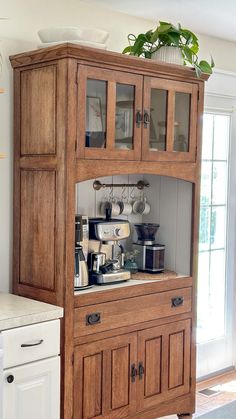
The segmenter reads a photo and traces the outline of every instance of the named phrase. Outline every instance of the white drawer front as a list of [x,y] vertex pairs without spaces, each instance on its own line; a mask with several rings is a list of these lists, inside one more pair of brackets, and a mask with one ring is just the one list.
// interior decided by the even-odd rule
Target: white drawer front
[[55,321],[44,322],[28,326],[21,327],[4,331],[2,332],[4,353],[3,362],[3,369],[50,357],[60,354],[60,320],[53,320]]

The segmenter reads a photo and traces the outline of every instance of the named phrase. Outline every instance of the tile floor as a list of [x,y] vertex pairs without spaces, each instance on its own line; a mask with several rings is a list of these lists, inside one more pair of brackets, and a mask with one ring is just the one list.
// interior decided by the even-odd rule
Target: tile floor
[[[192,417],[196,418],[200,415],[207,412],[226,404],[236,399],[236,372],[234,371],[216,377],[206,381],[201,382],[197,384],[196,407],[196,414]],[[208,397],[198,393],[198,391],[209,387],[215,390],[219,390],[219,393]],[[176,419],[177,417],[176,415],[172,415],[161,418],[164,419]]]

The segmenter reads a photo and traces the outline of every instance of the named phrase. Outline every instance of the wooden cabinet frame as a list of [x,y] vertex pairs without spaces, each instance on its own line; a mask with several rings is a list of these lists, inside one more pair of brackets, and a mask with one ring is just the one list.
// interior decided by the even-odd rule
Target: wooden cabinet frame
[[[195,395],[195,364],[196,284],[198,236],[200,162],[204,83],[208,76],[204,75],[198,80],[193,69],[109,52],[67,43],[62,45],[15,55],[11,57],[11,63],[14,69],[14,235],[13,293],[62,306],[64,310],[64,318],[62,322],[61,365],[62,372],[61,405],[62,419],[71,419],[73,415],[74,393],[81,384],[73,382],[75,363],[75,347],[83,342],[85,349],[88,344],[84,337],[74,338],[75,316],[75,309],[82,305],[82,299],[74,296],[73,280],[74,266],[74,240],[75,184],[84,180],[118,174],[154,174],[186,180],[193,183],[193,215],[191,261],[191,278],[180,278],[132,287],[125,291],[127,298],[177,289],[181,287],[190,286],[192,292],[191,311],[188,315],[192,322],[191,343],[191,384],[189,393],[162,402],[156,406],[136,414],[130,413],[126,418],[139,419],[151,419],[168,414],[193,412]],[[169,140],[167,153],[171,153],[166,161],[163,157],[158,161],[155,156],[143,155],[141,161],[141,128],[136,129],[134,150],[115,150],[113,133],[109,138],[109,150],[84,150],[85,141],[83,129],[84,119],[83,101],[85,97],[85,81],[89,74],[94,77],[102,77],[109,82],[109,101],[114,104],[115,81],[137,85],[136,102],[136,110],[142,109],[141,96],[146,93],[144,106],[148,105],[148,89],[142,93],[143,80],[160,80],[162,86],[166,86],[173,92],[180,86],[190,86],[194,93],[193,115],[196,132],[192,132],[193,144],[189,154],[172,152],[172,144]],[[136,325],[128,325],[92,336],[90,342],[96,348],[99,340],[120,335],[141,331]],[[48,248],[55,248],[54,256],[50,255],[50,267],[54,263],[55,270],[53,274],[44,269],[44,235]],[[20,238],[21,228],[24,228],[24,234],[27,250],[33,242],[38,250],[38,259],[30,258],[30,252],[21,247]],[[99,298],[104,302],[119,299],[123,291],[113,292],[101,292]],[[142,330],[163,325],[163,319],[156,319],[142,324]],[[30,129],[35,130],[34,119],[37,119],[37,134],[29,144]],[[30,101],[37,91],[37,100],[31,110]],[[165,319],[165,323],[173,323],[177,318],[173,316]],[[48,218],[41,215],[51,210],[55,213]],[[31,230],[27,224],[27,219],[33,220]],[[31,124],[22,126],[28,118],[32,119]],[[186,320],[186,315],[179,315],[178,320]],[[93,301],[88,304],[96,304],[96,295]],[[116,117],[112,111],[111,122]],[[50,223],[51,216],[54,221],[53,227]],[[49,227],[50,239],[46,238]],[[32,206],[26,202],[30,198]],[[22,89],[27,87],[22,96]]]

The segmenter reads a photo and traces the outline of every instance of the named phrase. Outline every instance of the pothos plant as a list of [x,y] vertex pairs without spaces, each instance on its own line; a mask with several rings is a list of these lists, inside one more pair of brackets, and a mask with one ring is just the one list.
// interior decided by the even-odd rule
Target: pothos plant
[[176,28],[172,23],[160,21],[156,29],[147,31],[146,33],[140,33],[139,35],[129,34],[128,37],[129,45],[123,50],[123,54],[145,57],[151,59],[152,54],[164,46],[170,46],[179,48],[182,54],[184,66],[189,64],[194,67],[197,76],[200,77],[202,73],[206,73],[211,74],[214,63],[212,56],[210,64],[204,60],[199,61],[198,56],[199,48],[199,44],[197,36],[193,32],[188,29],[183,29],[179,23]]

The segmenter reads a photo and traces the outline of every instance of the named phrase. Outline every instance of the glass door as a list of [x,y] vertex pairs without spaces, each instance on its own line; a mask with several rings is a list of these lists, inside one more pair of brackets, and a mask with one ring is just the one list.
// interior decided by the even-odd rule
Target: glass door
[[232,326],[232,312],[230,275],[228,275],[228,243],[230,227],[228,223],[229,144],[231,118],[230,114],[212,113],[204,114],[201,177],[200,212],[198,284],[198,317],[197,332],[198,354],[198,377],[203,377],[229,367],[233,365]]
[[98,68],[85,66],[79,66],[78,79],[78,157],[96,159],[102,158],[106,159],[118,159],[139,160],[141,157],[141,121],[142,91],[142,76],[136,75]]
[[142,156],[143,160],[182,161],[195,161],[196,157],[197,100],[198,89],[197,85],[181,82],[145,77],[144,88],[144,106],[143,129],[143,137]]

